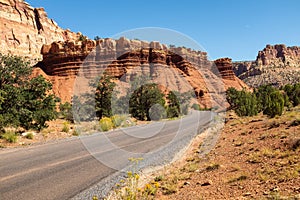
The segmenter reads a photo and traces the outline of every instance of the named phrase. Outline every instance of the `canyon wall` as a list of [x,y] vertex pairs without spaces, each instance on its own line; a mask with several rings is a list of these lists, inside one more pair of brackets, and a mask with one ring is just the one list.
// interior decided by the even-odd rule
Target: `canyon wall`
[[22,0],[0,0],[0,33],[1,37],[0,44],[0,53],[17,55],[28,58],[32,62],[38,61],[42,59],[42,56],[40,52],[43,44],[50,44],[55,41],[76,40],[79,34],[74,33],[68,30],[64,30],[57,25],[53,20],[48,18],[46,13],[43,8],[32,8],[29,4]]
[[[207,53],[179,47],[170,48],[158,42],[151,42],[136,40],[130,40],[123,37],[117,40],[107,39],[76,41],[55,42],[49,45],[44,45],[42,48],[43,60],[35,66],[40,68],[50,77],[56,77],[57,80],[65,80],[65,82],[74,83],[75,79],[81,75],[91,80],[97,76],[101,76],[104,72],[117,79],[119,84],[132,81],[138,76],[143,75],[150,76],[153,81],[161,85],[169,90],[175,90],[181,92],[193,90],[199,103],[204,107],[210,107],[217,103],[211,101],[222,101],[220,94],[225,91],[228,87],[235,87],[238,89],[247,88],[247,86],[235,76],[232,70],[232,64],[231,59],[221,59],[216,62],[217,66],[212,62],[207,59]],[[73,91],[70,90],[66,91],[54,88],[55,93],[65,101],[70,101]],[[63,94],[66,97],[62,98]]]
[[125,83],[131,81],[138,75],[148,75],[152,77],[153,81],[163,86],[169,90],[176,90],[182,92],[193,90],[199,103],[204,107],[211,107],[217,104],[224,103],[224,97],[221,97],[226,88],[233,86],[241,89],[247,86],[235,77],[232,71],[231,60],[226,59],[216,63],[218,67],[212,62],[207,59],[207,53],[182,47],[169,47],[156,41],[151,42],[136,40],[130,40],[123,37],[117,40],[109,39],[90,40],[83,38],[79,39],[81,34],[62,29],[51,19],[48,18],[44,8],[33,8],[29,4],[22,0],[0,0],[0,28],[1,32],[0,49],[0,53],[7,54],[18,55],[27,58],[35,65],[33,75],[42,75],[52,82],[53,86],[53,92],[64,101],[70,101],[76,87],[76,79],[82,75],[88,79],[92,79],[105,71],[116,79],[120,83]]
[[[169,90],[176,90],[181,92],[185,92],[189,90],[194,90],[197,98],[201,99],[202,105],[209,106],[209,96],[206,84],[200,72],[193,66],[202,66],[205,72],[209,73],[207,66],[211,64],[207,59],[207,54],[204,52],[189,50],[185,48],[175,47],[171,49],[164,45],[157,42],[149,42],[137,40],[131,40],[121,37],[119,40],[108,39],[77,41],[55,42],[49,45],[44,45],[41,51],[44,59],[35,66],[41,68],[48,76],[57,79],[52,81],[74,83],[75,79],[82,73],[85,78],[92,79],[101,75],[105,72],[119,81],[118,84],[133,81],[135,77],[144,75],[149,76],[156,82]],[[63,101],[70,101],[73,91],[71,90],[66,91],[54,87],[55,94],[62,98]]]

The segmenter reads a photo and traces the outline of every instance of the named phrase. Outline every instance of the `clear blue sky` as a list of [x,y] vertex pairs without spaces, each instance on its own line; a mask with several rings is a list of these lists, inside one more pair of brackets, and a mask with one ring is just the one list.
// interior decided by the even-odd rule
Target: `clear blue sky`
[[121,1],[111,0],[88,0],[82,1],[78,0],[25,0],[34,7],[44,7],[49,17],[53,19],[63,28],[68,28],[75,32],[80,32],[89,37],[99,36],[103,38],[112,36],[126,30],[144,27],[159,27],[172,29],[187,35],[199,43],[208,53],[211,59],[215,59],[221,57],[230,57],[234,60],[255,60],[258,51],[264,48],[266,44],[276,44],[283,43],[289,46],[300,46],[300,0],[193,0],[195,1],[155,0],[148,1],[140,0],[125,0]]

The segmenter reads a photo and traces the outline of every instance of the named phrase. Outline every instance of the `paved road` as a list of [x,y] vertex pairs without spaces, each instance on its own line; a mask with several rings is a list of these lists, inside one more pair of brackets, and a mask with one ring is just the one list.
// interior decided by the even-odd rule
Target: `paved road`
[[157,164],[155,159],[149,159],[152,157],[159,157],[164,160],[162,152],[169,151],[166,155],[170,157],[174,156],[182,142],[189,140],[203,127],[211,120],[212,113],[208,112],[193,112],[192,114],[180,120],[164,122],[158,122],[147,125],[136,127],[132,127],[120,130],[80,137],[42,145],[38,145],[26,148],[4,149],[0,151],[0,200],[23,199],[27,200],[40,199],[70,199],[93,185],[127,167],[129,157],[148,157],[148,161],[144,163],[145,167]]

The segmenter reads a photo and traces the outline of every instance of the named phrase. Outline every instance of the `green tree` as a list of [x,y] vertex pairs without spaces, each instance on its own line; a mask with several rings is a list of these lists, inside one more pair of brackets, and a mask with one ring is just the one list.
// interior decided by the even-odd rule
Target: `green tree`
[[104,74],[97,83],[98,82],[96,89],[95,98],[95,102],[96,116],[100,119],[103,117],[111,117],[112,115],[112,103],[113,91],[116,84],[113,82],[111,77],[106,74]]
[[254,94],[256,95],[257,101],[258,103],[257,104],[258,110],[259,112],[264,111],[269,103],[270,102],[268,102],[270,98],[269,97],[270,94],[276,91],[278,91],[279,90],[270,85],[263,85],[254,90]]
[[168,104],[167,110],[167,114],[168,118],[170,118],[179,117],[181,112],[180,111],[180,102],[176,94],[175,93],[177,92],[170,91],[167,96]]
[[289,98],[289,99],[294,107],[295,106],[296,106],[300,104],[300,83],[297,83],[293,85],[288,84],[286,85],[282,88],[285,92]]
[[238,103],[240,92],[235,89],[236,88],[230,87],[226,92],[226,97],[227,101],[230,105],[231,110],[232,109],[235,109],[238,105]]
[[[146,120],[150,121],[151,119],[150,112],[149,112],[151,107],[155,105],[156,108],[164,108],[165,106],[164,94],[162,93],[158,87],[158,85],[154,83],[149,83],[151,84],[147,84],[143,85],[133,92],[132,96],[130,97],[129,104],[129,111],[132,116],[140,120]],[[162,113],[161,110],[158,109],[159,112]]]
[[274,91],[268,96],[266,101],[267,103],[263,113],[271,117],[275,117],[277,115],[282,115],[284,107],[284,98],[283,94],[279,91]]
[[31,128],[39,130],[46,127],[46,121],[52,120],[56,118],[55,104],[59,100],[49,93],[53,86],[41,76],[36,77],[31,79],[30,77],[32,70],[28,63],[23,60],[22,58],[14,56],[8,56],[0,55],[0,101],[1,105],[0,114],[0,123],[1,127],[8,126],[20,126],[26,129],[30,129]]
[[66,103],[61,103],[59,106],[59,111],[60,117],[69,121],[72,122],[74,121],[72,109],[72,104],[68,102],[64,102]]

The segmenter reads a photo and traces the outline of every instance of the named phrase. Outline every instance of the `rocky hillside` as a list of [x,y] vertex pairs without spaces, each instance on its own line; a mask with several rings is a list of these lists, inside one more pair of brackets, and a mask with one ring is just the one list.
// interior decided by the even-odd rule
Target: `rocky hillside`
[[290,83],[290,84],[300,82],[300,47],[292,46],[294,47],[288,47],[282,44],[278,45],[267,45],[263,50],[258,52],[258,57],[257,55],[256,61],[250,62],[238,62],[234,63],[234,70],[236,75],[250,86],[255,87],[259,86],[263,84],[271,84],[278,87]]
[[12,54],[30,58],[30,60],[39,60],[43,57],[40,52],[43,44],[50,44],[55,41],[59,41],[72,40],[77,38],[79,35],[68,30],[64,30],[57,25],[53,20],[48,18],[46,13],[43,8],[32,8],[29,4],[22,0],[0,0],[0,32],[1,36],[0,45],[0,53],[7,54]]
[[[160,186],[155,199],[168,199],[172,200],[191,199],[267,199],[288,199],[295,200],[300,198],[300,123],[299,107],[295,107],[291,111],[287,111],[284,115],[271,119],[266,116],[261,115],[253,117],[238,117],[232,112],[227,113],[226,123],[222,131],[216,144],[210,153],[204,156],[200,153],[205,152],[205,139],[202,138],[203,134],[199,135],[190,148],[184,160],[176,162],[171,166],[163,169],[160,173],[153,173],[154,181],[158,182]],[[203,138],[216,137],[217,132],[211,131]]]

